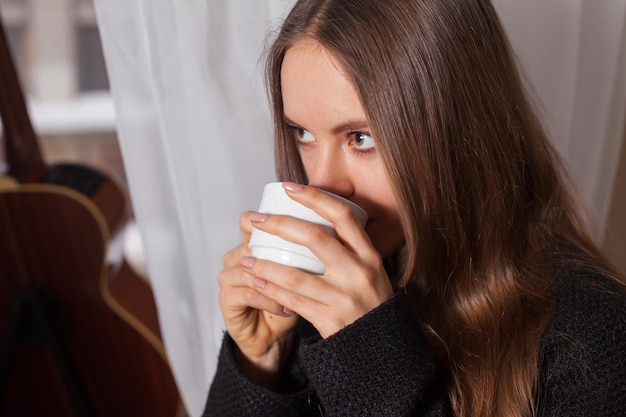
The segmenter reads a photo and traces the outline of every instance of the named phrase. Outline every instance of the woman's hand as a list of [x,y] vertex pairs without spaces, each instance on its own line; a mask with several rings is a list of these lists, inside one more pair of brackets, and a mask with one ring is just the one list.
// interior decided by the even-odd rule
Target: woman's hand
[[[300,270],[264,260],[247,257],[240,258],[243,269],[247,274],[243,279],[249,279],[256,288],[260,298],[257,307],[276,314],[281,311],[289,313],[293,311],[305,318],[326,338],[352,323],[392,296],[393,289],[382,264],[381,256],[374,248],[364,229],[359,224],[349,207],[315,188],[286,183],[286,188],[290,197],[315,211],[335,226],[336,238],[321,226],[287,216],[252,213],[248,216],[256,228],[309,248],[326,266],[326,272],[322,275],[313,275]],[[286,319],[280,317],[281,323]],[[278,332],[285,330],[279,327]]]
[[234,352],[236,359],[245,375],[255,382],[270,386],[276,383],[282,362],[290,352],[293,339],[292,333],[298,318],[291,312],[285,313],[281,305],[255,289],[256,278],[241,263],[248,264],[250,253],[248,243],[252,229],[250,218],[251,212],[245,212],[240,219],[240,226],[242,234],[242,243],[223,257],[223,269],[218,276],[220,288],[219,303],[225,321],[226,329],[240,350]]

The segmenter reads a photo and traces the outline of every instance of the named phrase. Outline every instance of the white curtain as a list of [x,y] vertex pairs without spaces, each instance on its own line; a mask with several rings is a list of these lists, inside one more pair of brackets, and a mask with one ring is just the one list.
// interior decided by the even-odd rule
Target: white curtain
[[626,114],[626,0],[494,0],[512,43],[537,99],[537,105],[544,115],[544,120],[557,148],[568,164],[573,177],[589,206],[590,212],[597,226],[596,237],[602,239],[606,220],[609,212],[617,165],[623,140],[624,119]]
[[[143,238],[149,275],[156,298],[165,346],[187,410],[193,416],[200,416],[215,368],[223,325],[217,302],[218,289],[216,282],[222,255],[239,241],[238,218],[243,210],[256,208],[262,184],[274,179],[270,123],[263,83],[260,57],[268,31],[276,27],[294,0],[94,0],[117,113],[117,130],[125,163],[134,210]],[[497,6],[540,104],[559,150],[565,155],[598,223],[602,224],[607,216],[625,112],[626,84],[625,0],[496,0]]]
[[116,110],[118,133],[136,218],[143,237],[149,274],[157,304],[165,347],[186,407],[192,416],[200,415],[215,367],[223,325],[217,302],[218,287],[216,281],[224,251],[239,242],[238,220],[240,212],[258,205],[262,185],[274,179],[270,128],[259,58],[267,32],[280,20],[275,17],[287,7],[278,1],[254,0],[102,0],[95,3]]

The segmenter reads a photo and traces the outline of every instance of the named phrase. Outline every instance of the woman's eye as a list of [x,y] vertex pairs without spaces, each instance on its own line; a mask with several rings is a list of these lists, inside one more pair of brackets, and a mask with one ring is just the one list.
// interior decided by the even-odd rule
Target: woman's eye
[[373,149],[375,147],[375,143],[373,139],[370,134],[361,132],[357,132],[353,134],[353,141],[356,148],[361,151],[365,151]]
[[297,127],[293,127],[294,133],[294,135],[298,142],[303,143],[309,143],[314,141],[315,140],[312,134],[308,131],[302,128]]

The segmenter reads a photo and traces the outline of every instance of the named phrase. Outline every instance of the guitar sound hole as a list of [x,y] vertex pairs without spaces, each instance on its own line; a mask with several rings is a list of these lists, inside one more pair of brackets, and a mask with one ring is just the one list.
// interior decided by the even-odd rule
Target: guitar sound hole
[[52,165],[46,170],[40,181],[44,183],[67,186],[87,196],[92,196],[98,190],[105,178],[102,174],[95,170],[85,166],[64,163]]

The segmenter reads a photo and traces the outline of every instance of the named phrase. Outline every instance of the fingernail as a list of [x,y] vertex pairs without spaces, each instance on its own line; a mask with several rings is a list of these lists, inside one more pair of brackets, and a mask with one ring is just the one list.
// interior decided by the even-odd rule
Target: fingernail
[[250,221],[258,223],[261,223],[265,221],[269,217],[268,215],[263,213],[254,212],[249,215],[249,217]]
[[288,316],[290,316],[294,315],[294,312],[291,310],[285,307],[283,307],[283,313]]
[[290,192],[295,194],[300,193],[304,190],[304,186],[301,184],[294,183],[290,182],[283,182],[282,187],[286,190]]
[[265,288],[267,281],[257,277],[253,277],[252,282],[255,286],[261,288]]
[[251,268],[255,263],[256,259],[253,257],[249,257],[245,256],[247,257],[242,257],[240,260],[241,265],[245,267],[246,268]]

